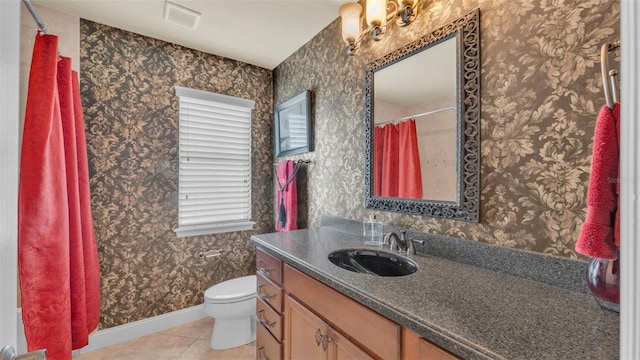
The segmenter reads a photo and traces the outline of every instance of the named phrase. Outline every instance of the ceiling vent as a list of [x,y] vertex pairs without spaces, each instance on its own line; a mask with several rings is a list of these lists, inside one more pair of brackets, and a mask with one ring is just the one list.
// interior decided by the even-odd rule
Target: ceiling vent
[[164,14],[164,20],[190,29],[195,30],[196,27],[201,17],[201,13],[184,7],[168,1],[165,1]]

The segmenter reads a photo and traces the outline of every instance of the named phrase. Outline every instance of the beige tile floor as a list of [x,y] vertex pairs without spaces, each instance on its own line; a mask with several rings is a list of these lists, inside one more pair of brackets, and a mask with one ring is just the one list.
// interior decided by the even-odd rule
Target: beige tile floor
[[223,359],[236,360],[251,360],[256,359],[255,342],[242,346],[225,350],[213,350],[208,346],[213,325],[213,319],[208,318],[142,337],[123,343],[99,349],[72,357],[76,360],[153,360],[157,359],[182,360]]

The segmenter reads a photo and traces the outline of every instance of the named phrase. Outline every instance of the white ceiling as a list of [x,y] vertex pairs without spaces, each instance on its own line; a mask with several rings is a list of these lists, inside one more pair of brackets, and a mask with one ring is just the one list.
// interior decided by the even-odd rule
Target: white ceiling
[[269,69],[273,69],[339,16],[339,7],[348,0],[171,0],[171,2],[203,14],[195,31],[163,20],[164,0],[32,0],[32,3],[66,13],[77,15],[82,18],[205,52],[256,65]]

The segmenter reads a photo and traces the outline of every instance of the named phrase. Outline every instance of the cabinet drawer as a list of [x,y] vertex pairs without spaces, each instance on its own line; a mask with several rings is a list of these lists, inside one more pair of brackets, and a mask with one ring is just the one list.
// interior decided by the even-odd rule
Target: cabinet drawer
[[280,360],[282,357],[282,351],[281,344],[262,326],[258,326],[256,336],[256,360]]
[[275,258],[259,249],[256,249],[256,269],[258,273],[268,278],[274,282],[278,284],[282,284],[282,262],[278,259]]
[[257,299],[256,317],[259,324],[267,329],[279,342],[282,341],[282,317],[261,299]]
[[257,275],[257,294],[258,298],[262,300],[266,303],[270,305],[278,314],[282,314],[282,289],[259,273]]

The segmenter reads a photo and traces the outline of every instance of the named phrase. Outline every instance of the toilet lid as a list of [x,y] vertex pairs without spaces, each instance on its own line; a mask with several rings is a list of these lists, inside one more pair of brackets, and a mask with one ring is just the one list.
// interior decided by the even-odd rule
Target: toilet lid
[[256,297],[257,280],[255,275],[250,275],[244,277],[232,279],[222,282],[213,286],[206,290],[204,295],[205,301],[212,302],[236,302],[250,299]]

